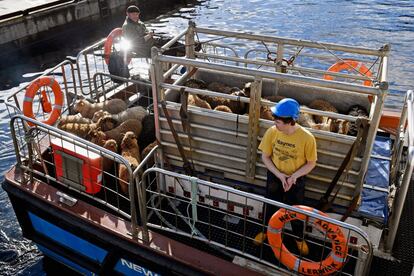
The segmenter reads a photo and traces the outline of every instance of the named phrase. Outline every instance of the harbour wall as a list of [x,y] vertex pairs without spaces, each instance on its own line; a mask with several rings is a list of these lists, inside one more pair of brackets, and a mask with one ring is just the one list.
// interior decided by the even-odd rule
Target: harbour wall
[[22,10],[1,16],[0,21],[0,55],[5,56],[8,52],[18,50],[31,51],[32,46],[39,42],[56,41],[62,39],[70,39],[74,35],[85,36],[89,32],[93,31],[98,25],[102,30],[102,25],[107,25],[109,30],[120,24],[125,16],[125,10],[128,5],[134,4],[139,6],[144,20],[154,14],[159,15],[160,11],[164,9],[170,10],[177,5],[184,4],[192,1],[174,0],[143,0],[139,1],[123,0],[82,0],[64,1],[52,1],[48,4],[44,4],[37,7],[32,7],[27,10]]

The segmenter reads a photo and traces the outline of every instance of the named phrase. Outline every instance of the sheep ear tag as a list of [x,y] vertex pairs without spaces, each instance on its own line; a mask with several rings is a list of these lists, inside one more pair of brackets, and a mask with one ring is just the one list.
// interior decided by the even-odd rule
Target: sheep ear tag
[[42,90],[41,93],[41,106],[44,113],[50,113],[52,110],[52,106],[47,95],[45,90]]

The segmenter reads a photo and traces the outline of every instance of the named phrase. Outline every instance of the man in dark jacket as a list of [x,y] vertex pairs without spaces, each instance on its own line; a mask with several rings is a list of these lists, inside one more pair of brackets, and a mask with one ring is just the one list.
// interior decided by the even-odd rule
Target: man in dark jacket
[[123,35],[132,45],[131,51],[135,53],[136,56],[141,57],[151,57],[151,47],[155,45],[155,41],[153,37],[154,33],[153,32],[149,32],[144,24],[140,19],[140,9],[136,6],[132,5],[127,8],[126,13],[126,19],[122,27]]
[[[136,57],[151,57],[151,48],[154,46],[160,48],[169,41],[171,40],[171,38],[165,37],[154,38],[154,32],[149,32],[144,24],[140,19],[140,9],[136,6],[132,5],[127,8],[126,13],[127,16],[122,28],[124,38],[130,41],[131,45],[132,45],[131,52],[133,52]],[[185,56],[185,45],[179,42],[175,42],[169,49],[163,52],[163,54],[175,56]],[[201,51],[201,44],[196,42],[195,47],[195,51]]]

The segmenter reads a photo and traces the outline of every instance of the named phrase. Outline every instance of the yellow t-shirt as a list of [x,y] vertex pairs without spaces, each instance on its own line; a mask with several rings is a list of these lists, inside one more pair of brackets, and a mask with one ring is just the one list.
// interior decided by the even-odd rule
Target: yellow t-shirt
[[307,130],[300,126],[296,130],[293,134],[287,135],[281,132],[274,125],[266,131],[258,148],[264,153],[271,156],[273,162],[278,170],[288,175],[292,174],[309,161],[316,161],[317,159],[316,141],[313,135]]

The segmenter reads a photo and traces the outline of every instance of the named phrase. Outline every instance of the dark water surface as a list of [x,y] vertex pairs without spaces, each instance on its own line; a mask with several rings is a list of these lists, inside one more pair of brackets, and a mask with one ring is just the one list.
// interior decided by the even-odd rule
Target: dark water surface
[[[386,103],[389,107],[400,108],[404,91],[414,88],[414,46],[414,1],[378,0],[293,0],[289,1],[237,0],[213,0],[200,2],[197,6],[190,5],[164,14],[147,22],[150,27],[155,28],[157,32],[175,35],[187,27],[190,18],[199,26],[238,31],[246,31],[258,34],[265,34],[304,39],[323,42],[341,43],[359,46],[378,48],[387,43],[391,44],[391,54],[389,66],[389,79],[391,95]],[[42,257],[33,244],[23,239],[12,208],[5,193],[0,187],[0,275],[45,275],[42,265]],[[58,51],[51,51],[46,54],[20,59],[14,64],[10,64],[7,70],[3,68],[0,75],[0,99],[3,100],[42,71],[64,59],[66,55],[75,56],[80,49],[101,38],[111,29],[118,26],[104,26],[88,38],[76,39]],[[15,158],[8,126],[9,120],[4,104],[0,104],[0,183],[4,180],[3,174],[13,165]],[[115,22],[121,24],[123,20],[121,15]]]

